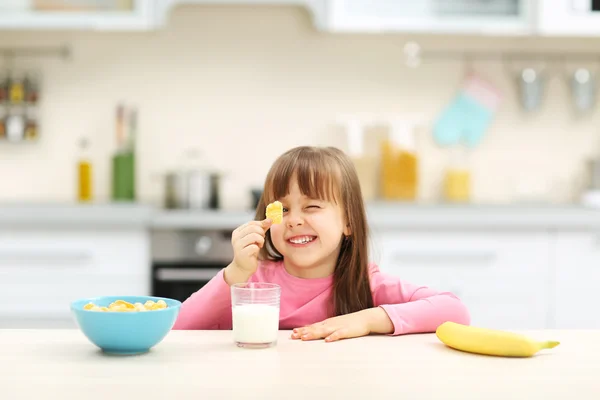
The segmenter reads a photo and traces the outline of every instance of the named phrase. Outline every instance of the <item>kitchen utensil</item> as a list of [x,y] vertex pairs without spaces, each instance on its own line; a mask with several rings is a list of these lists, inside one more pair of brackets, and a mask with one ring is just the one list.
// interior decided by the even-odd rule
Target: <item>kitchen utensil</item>
[[596,77],[594,71],[586,68],[577,68],[568,76],[571,91],[573,104],[576,111],[581,112],[586,112],[594,110],[594,108],[596,101]]
[[203,165],[201,161],[201,151],[197,148],[187,148],[181,158],[182,161],[179,167],[165,175],[165,205],[167,208],[184,209],[216,209],[220,208],[220,197],[222,173],[213,170]]
[[588,186],[587,188],[591,190],[600,190],[600,158],[595,159],[588,160]]
[[405,63],[409,68],[415,68],[421,65],[422,60],[421,59],[421,49],[420,45],[415,42],[409,42],[404,45],[403,51],[404,49]]
[[532,67],[526,67],[519,71],[517,78],[517,83],[520,103],[524,110],[529,111],[534,111],[538,109],[542,102],[544,83],[543,69],[536,69]]
[[167,173],[165,177],[165,207],[172,209],[220,209],[220,201],[221,175],[220,173],[203,170],[183,170]]
[[251,192],[252,200],[251,209],[254,210],[258,207],[261,197],[263,193],[263,189],[261,188],[255,188],[257,189],[252,189]]

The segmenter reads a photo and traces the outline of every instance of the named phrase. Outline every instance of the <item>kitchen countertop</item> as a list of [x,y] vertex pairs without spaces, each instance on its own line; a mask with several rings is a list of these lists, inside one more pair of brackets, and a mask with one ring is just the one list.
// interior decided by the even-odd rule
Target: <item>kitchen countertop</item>
[[[377,202],[367,204],[367,214],[370,225],[374,230],[397,229],[528,229],[600,229],[600,209],[571,205],[558,206],[550,205],[423,205]],[[176,210],[167,210],[139,204],[116,204],[107,203],[86,205],[74,204],[50,204],[0,205],[0,227],[29,226],[84,227],[124,227],[148,229],[232,229],[254,218],[254,211]]]
[[224,211],[202,210],[156,210],[150,223],[151,229],[230,229],[232,230],[250,220],[254,219],[254,212],[250,211]]
[[442,229],[446,228],[501,229],[557,229],[561,228],[574,229],[595,229],[600,228],[600,209],[586,207],[575,205],[547,205],[525,204],[501,205],[402,205],[386,203],[373,203],[368,205],[367,212],[370,225],[378,229],[415,228],[429,228]]
[[[423,205],[384,203],[369,203],[366,208],[370,227],[376,230],[395,229],[539,229],[600,229],[600,210],[581,206],[522,205]],[[182,211],[166,211],[156,210],[150,225],[154,229],[201,228],[234,228],[254,218],[254,212]]]
[[81,227],[87,228],[92,227],[107,227],[146,228],[154,215],[153,208],[137,204],[119,203],[79,204],[47,203],[26,203],[22,204],[0,204],[0,227]]
[[255,350],[237,348],[232,342],[232,331],[171,331],[164,340],[148,353],[136,356],[105,356],[77,330],[0,330],[0,396],[7,399],[35,398],[52,399],[173,399],[330,399],[337,397],[344,399],[463,399],[491,400],[524,399],[563,400],[578,390],[578,399],[600,399],[600,380],[598,374],[600,348],[599,331],[539,331],[523,332],[535,337],[562,341],[555,349],[542,351],[532,358],[515,359],[474,355],[446,348],[433,334],[397,336],[371,336],[330,343],[320,341],[302,342],[289,339],[290,332],[281,330],[277,347]]

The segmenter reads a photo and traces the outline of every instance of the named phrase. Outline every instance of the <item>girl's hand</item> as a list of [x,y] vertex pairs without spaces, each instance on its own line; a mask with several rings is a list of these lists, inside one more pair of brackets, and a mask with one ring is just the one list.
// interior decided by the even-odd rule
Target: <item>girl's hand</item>
[[375,307],[357,312],[327,319],[327,320],[304,327],[294,329],[292,335],[292,339],[309,340],[325,339],[326,342],[330,342],[350,338],[365,336],[371,333],[379,333],[383,334],[392,333],[394,329],[393,325],[386,312],[381,307]]
[[256,272],[258,265],[258,254],[260,249],[264,244],[266,232],[272,224],[271,219],[266,219],[262,221],[251,221],[235,229],[232,234],[232,242],[234,258],[231,264],[226,268],[225,275],[225,279],[230,285],[234,283],[243,282]]

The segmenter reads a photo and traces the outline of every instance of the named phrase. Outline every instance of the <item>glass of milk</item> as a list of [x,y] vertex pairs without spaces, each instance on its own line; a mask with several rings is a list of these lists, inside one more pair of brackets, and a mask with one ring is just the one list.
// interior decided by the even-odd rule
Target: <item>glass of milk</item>
[[263,348],[276,346],[279,328],[280,299],[281,289],[277,284],[257,282],[248,282],[231,285],[233,337],[238,347]]

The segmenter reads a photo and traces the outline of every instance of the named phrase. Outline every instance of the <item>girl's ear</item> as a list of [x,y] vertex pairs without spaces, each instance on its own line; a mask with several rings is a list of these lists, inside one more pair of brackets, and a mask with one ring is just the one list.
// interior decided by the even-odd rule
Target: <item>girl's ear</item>
[[351,231],[349,223],[348,225],[347,223],[343,231],[344,236],[346,236],[347,237],[351,235]]

